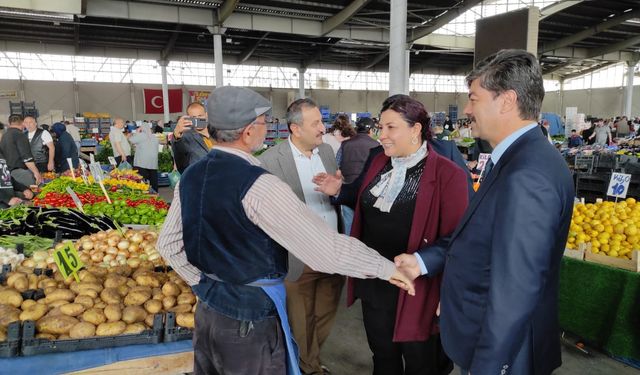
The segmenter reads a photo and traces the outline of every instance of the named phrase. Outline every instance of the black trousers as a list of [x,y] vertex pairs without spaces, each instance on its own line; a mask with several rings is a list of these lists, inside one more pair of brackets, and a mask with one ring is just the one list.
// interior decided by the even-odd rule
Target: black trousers
[[[129,164],[133,165],[133,158],[130,154],[129,156],[126,156],[126,160]],[[117,156],[115,157],[116,165],[118,165],[122,162],[122,158],[121,156]]]
[[393,342],[393,336],[396,312],[396,302],[388,304],[382,309],[379,303],[373,304],[362,301],[363,320],[369,346],[373,354],[374,375],[442,375],[449,374],[453,369],[453,364],[443,351],[439,335],[432,335],[426,342],[407,342],[397,343]]
[[158,192],[158,173],[157,169],[148,169],[135,166],[134,169],[137,170],[140,175],[149,182],[152,189],[156,192]]
[[[44,173],[48,171],[48,162],[36,162],[35,165],[39,172]],[[66,164],[66,159],[65,162]]]
[[217,312],[201,300],[197,306],[195,317],[195,326],[193,338],[194,354],[194,375],[286,375],[286,343],[278,318],[274,317],[259,321],[244,321],[232,319]]

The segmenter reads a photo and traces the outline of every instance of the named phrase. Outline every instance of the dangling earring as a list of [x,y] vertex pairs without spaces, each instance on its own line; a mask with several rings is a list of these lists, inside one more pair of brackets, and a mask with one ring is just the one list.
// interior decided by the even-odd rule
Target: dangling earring
[[411,141],[412,144],[414,145],[418,144],[418,139],[417,137],[413,137]]

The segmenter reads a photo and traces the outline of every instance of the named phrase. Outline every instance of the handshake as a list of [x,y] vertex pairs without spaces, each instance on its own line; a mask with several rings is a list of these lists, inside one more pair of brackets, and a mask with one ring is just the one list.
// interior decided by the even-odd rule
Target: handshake
[[396,271],[393,276],[389,280],[390,283],[402,289],[407,291],[409,295],[414,296],[415,294],[415,290],[413,280],[414,280],[421,275],[421,269],[416,256],[412,254],[400,254],[393,259],[396,267]]

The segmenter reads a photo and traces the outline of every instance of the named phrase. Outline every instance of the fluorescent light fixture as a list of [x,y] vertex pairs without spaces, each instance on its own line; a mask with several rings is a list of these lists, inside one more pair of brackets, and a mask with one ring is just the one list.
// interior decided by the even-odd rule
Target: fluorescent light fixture
[[73,14],[66,14],[50,12],[40,11],[27,10],[12,8],[0,7],[0,16],[9,16],[19,18],[37,19],[41,20],[62,21],[73,21]]

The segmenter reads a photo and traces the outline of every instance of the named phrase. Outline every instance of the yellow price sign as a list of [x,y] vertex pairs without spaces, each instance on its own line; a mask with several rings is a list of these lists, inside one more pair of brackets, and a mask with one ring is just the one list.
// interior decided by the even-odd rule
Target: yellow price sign
[[70,276],[73,275],[77,282],[80,282],[77,272],[84,266],[83,262],[80,259],[76,249],[70,241],[66,241],[64,246],[54,251],[53,257],[56,264],[57,264],[58,268],[65,280]]

